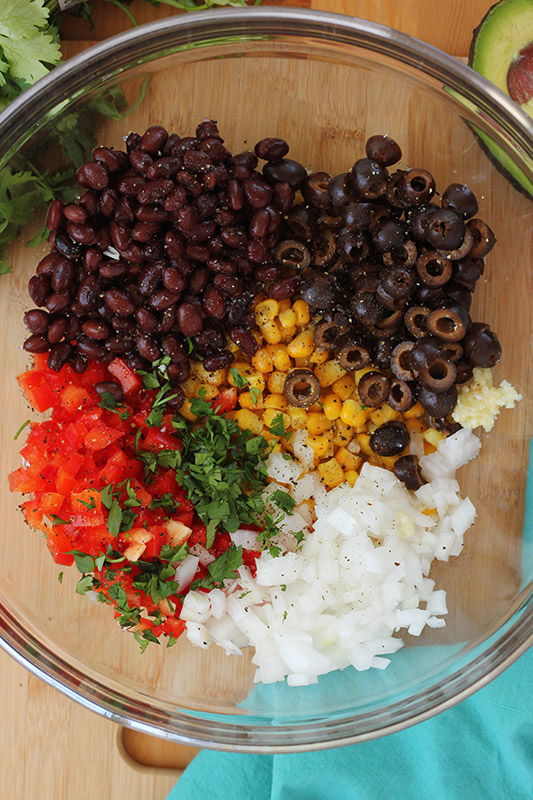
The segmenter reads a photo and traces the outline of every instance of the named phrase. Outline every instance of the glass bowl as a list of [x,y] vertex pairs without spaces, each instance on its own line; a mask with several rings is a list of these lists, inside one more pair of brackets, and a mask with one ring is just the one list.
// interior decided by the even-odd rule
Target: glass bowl
[[[480,200],[480,213],[499,238],[474,298],[473,318],[487,320],[502,340],[503,356],[495,374],[510,380],[525,397],[514,412],[503,412],[490,436],[484,436],[481,456],[459,474],[463,493],[471,496],[478,514],[460,557],[438,565],[431,574],[448,594],[447,628],[411,638],[386,670],[357,672],[352,668],[323,677],[316,686],[288,688],[285,684],[254,686],[250,657],[226,656],[220,649],[198,650],[181,640],[171,651],[151,646],[143,656],[132,636],[121,633],[106,606],[94,606],[74,592],[75,570],[66,570],[63,583],[42,539],[23,524],[15,497],[7,493],[7,473],[19,466],[18,445],[12,435],[29,414],[14,378],[26,367],[22,313],[28,306],[27,281],[45,250],[23,246],[42,222],[23,230],[9,253],[16,271],[1,278],[0,349],[2,356],[2,495],[0,549],[0,644],[22,664],[73,699],[115,721],[151,734],[204,747],[261,752],[300,751],[351,743],[393,732],[442,711],[484,685],[526,650],[533,637],[531,527],[523,526],[529,439],[532,431],[531,203],[501,176],[477,141],[476,130],[485,134],[513,158],[516,168],[533,178],[533,121],[488,82],[455,59],[413,38],[362,20],[319,12],[267,8],[215,12],[165,19],[105,41],[74,58],[27,91],[0,116],[0,167],[23,169],[53,155],[53,141],[73,129],[80,138],[95,126],[99,142],[120,148],[124,133],[158,123],[184,134],[205,118],[214,118],[233,153],[266,136],[281,136],[291,142],[291,154],[308,166],[335,174],[346,170],[363,152],[368,135],[387,132],[402,144],[404,164],[429,168],[441,189],[454,180],[468,183]],[[129,115],[100,116],[107,91],[123,92]]]

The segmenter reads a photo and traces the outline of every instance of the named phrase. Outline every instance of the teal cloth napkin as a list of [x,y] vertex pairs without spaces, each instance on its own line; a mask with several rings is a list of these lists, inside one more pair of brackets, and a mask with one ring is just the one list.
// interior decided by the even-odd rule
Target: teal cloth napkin
[[[196,756],[166,800],[339,800],[533,800],[533,648],[494,681],[458,705],[424,722],[389,736],[347,747],[309,753],[270,756],[202,751]],[[522,575],[525,583],[532,573],[533,557],[533,468],[528,473],[522,561]],[[396,656],[409,659],[417,654],[414,649],[399,652]],[[533,463],[533,440],[530,447],[530,467]],[[257,687],[256,691],[270,687]]]
[[309,753],[270,756],[202,751],[196,756],[166,800],[356,800],[524,800],[533,800],[533,650],[530,650],[490,684],[460,704],[416,726],[379,739],[347,747]]

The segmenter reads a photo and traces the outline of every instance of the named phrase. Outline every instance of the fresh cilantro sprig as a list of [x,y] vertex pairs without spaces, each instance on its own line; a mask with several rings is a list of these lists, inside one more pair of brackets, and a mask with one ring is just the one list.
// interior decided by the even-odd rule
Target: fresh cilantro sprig
[[211,589],[217,587],[223,586],[223,582],[228,579],[233,580],[238,578],[238,568],[243,564],[242,551],[242,546],[236,547],[232,544],[225,552],[207,566],[208,575],[204,578],[196,581],[191,585],[192,589],[204,588]]

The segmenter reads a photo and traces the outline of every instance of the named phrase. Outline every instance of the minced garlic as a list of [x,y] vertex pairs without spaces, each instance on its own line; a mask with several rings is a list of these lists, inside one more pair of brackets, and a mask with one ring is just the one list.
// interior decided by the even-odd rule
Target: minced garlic
[[513,408],[522,397],[506,379],[497,387],[493,386],[492,371],[488,368],[474,368],[472,380],[461,386],[458,392],[458,400],[451,417],[465,428],[473,429],[481,425],[488,432],[492,430],[495,421],[502,407]]

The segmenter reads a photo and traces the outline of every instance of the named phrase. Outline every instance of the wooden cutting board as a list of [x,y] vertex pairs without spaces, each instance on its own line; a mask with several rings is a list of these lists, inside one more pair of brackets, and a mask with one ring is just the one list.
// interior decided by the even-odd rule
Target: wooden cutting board
[[[195,754],[195,750],[124,729],[82,708],[31,675],[0,650],[0,706],[4,713],[0,730],[0,772],[2,785],[1,796],[21,800],[89,800],[95,798],[127,797],[131,800],[162,800]],[[393,27],[425,40],[454,55],[464,57],[467,53],[472,31],[492,4],[492,0],[423,0],[297,0],[287,4],[280,1],[264,4],[300,6],[354,15]],[[67,19],[63,32],[65,57],[69,57],[95,42],[119,32],[130,25],[120,10],[106,2],[94,2],[95,29],[91,30],[84,20]],[[174,14],[174,9],[163,7],[157,10],[143,0],[135,0],[130,7],[139,23]]]

